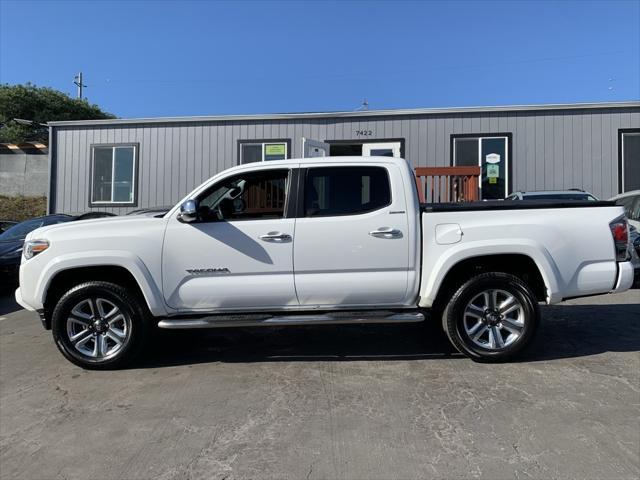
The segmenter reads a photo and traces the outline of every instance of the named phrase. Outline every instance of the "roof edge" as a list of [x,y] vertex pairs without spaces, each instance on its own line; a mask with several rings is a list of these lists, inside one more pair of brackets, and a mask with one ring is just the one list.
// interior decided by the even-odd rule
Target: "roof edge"
[[190,123],[220,121],[248,121],[271,120],[287,120],[325,118],[339,118],[389,116],[470,113],[514,112],[523,111],[558,110],[597,109],[640,107],[640,101],[625,101],[623,102],[605,102],[583,103],[492,106],[468,107],[436,108],[396,109],[355,111],[283,113],[275,114],[258,114],[236,115],[162,117],[140,118],[123,118],[95,120],[58,121],[48,122],[48,126],[75,126],[138,124],[176,123]]

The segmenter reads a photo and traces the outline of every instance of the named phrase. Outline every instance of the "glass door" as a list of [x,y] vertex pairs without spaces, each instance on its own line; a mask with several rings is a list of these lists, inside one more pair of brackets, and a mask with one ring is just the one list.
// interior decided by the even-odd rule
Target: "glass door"
[[453,166],[481,166],[480,193],[480,199],[486,200],[503,199],[508,195],[508,136],[489,136],[485,137],[463,136],[454,138],[453,147]]

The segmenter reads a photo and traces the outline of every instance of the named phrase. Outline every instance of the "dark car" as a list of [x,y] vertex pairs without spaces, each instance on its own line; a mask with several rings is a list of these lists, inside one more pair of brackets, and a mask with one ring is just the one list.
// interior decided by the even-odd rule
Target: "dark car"
[[76,215],[57,214],[44,216],[31,219],[15,224],[0,234],[0,286],[13,283],[17,280],[23,245],[26,235],[39,227],[72,221],[87,220],[114,216],[114,214],[105,212],[89,212],[84,214]]
[[22,248],[26,235],[37,228],[44,226],[71,221],[77,218],[69,215],[58,214],[39,217],[18,223],[9,228],[0,235],[0,285],[8,285],[17,280],[18,271],[21,260]]
[[14,221],[4,220],[0,220],[0,234],[7,230],[9,228],[18,223]]

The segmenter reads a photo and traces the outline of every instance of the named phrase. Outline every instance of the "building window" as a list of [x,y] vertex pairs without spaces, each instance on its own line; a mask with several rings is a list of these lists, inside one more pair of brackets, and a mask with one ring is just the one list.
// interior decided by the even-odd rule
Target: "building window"
[[138,145],[127,145],[98,145],[92,146],[92,182],[91,201],[92,205],[112,204],[135,205],[135,190]]
[[619,131],[619,192],[627,192],[640,189],[640,129],[624,129]]
[[502,134],[474,135],[452,135],[451,148],[452,166],[481,166],[480,193],[480,198],[485,200],[492,199],[503,199],[508,195],[509,189],[511,136],[509,132]]
[[281,160],[289,158],[289,140],[261,140],[239,141],[239,142],[239,154],[240,164],[244,164],[264,161]]

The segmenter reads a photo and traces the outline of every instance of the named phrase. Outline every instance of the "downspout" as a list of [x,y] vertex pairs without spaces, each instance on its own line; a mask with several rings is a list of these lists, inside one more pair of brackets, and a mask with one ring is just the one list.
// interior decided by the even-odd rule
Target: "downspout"
[[57,175],[56,160],[56,139],[54,127],[49,124],[49,167],[49,180],[47,192],[47,214],[53,214],[56,210],[55,198],[56,194],[56,179]]

